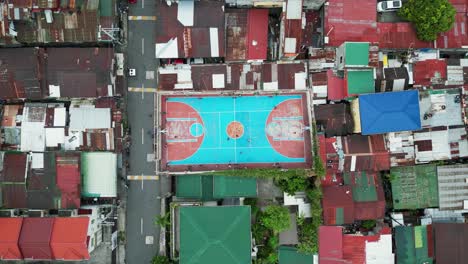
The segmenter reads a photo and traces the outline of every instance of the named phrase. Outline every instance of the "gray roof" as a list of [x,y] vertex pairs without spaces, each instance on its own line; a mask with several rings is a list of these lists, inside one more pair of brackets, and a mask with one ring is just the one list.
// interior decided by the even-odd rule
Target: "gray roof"
[[438,166],[437,169],[438,182],[439,198],[439,206],[440,210],[462,210],[464,201],[468,201],[468,164],[460,164],[458,165]]

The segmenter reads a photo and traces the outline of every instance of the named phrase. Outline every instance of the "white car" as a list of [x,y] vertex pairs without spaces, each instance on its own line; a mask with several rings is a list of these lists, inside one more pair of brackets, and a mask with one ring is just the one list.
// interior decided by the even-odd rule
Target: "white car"
[[136,69],[132,68],[131,68],[129,69],[128,70],[128,75],[132,77],[136,76]]
[[385,12],[396,11],[402,7],[402,1],[400,0],[396,0],[392,1],[382,1],[377,3],[377,11],[380,12]]

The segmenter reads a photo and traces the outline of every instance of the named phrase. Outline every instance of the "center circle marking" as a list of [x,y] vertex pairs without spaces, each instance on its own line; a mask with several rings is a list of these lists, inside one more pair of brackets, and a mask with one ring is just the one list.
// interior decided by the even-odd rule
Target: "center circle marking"
[[228,124],[226,131],[227,134],[230,138],[237,139],[243,136],[244,132],[244,126],[239,122],[237,121],[233,121]]

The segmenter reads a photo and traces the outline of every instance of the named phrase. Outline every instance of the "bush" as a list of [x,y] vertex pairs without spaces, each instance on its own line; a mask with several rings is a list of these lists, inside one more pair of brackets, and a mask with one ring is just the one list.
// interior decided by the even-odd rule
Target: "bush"
[[431,41],[436,40],[439,33],[447,31],[451,29],[455,21],[456,10],[450,3],[448,0],[409,0],[404,3],[401,9],[399,10],[398,15],[410,21],[415,26],[418,39],[425,41]]
[[261,224],[267,228],[272,230],[276,234],[289,228],[290,224],[289,212],[287,208],[285,207],[275,205],[271,205],[266,207],[265,211],[261,215],[260,220]]
[[151,264],[172,264],[172,262],[168,257],[164,256],[163,256],[158,255],[154,256],[151,262]]
[[296,192],[303,191],[307,188],[308,184],[308,179],[302,176],[294,175],[296,176],[294,176],[290,178],[281,178],[277,180],[275,180],[275,184],[284,192],[288,193],[290,195],[294,195]]
[[[295,177],[305,177],[303,178],[309,177],[310,171],[305,169],[289,169],[267,168],[248,168],[244,169],[236,169],[221,171],[216,172],[216,175],[225,176],[251,177],[258,178],[270,178],[275,179],[286,178],[284,179]],[[212,175],[212,173],[205,173],[208,175]]]
[[373,229],[376,225],[376,220],[364,220],[361,225],[364,228],[368,230]]
[[160,216],[156,216],[156,218],[154,224],[161,227],[166,227],[170,226],[171,221],[170,218],[170,214],[168,213],[164,214],[166,215]]

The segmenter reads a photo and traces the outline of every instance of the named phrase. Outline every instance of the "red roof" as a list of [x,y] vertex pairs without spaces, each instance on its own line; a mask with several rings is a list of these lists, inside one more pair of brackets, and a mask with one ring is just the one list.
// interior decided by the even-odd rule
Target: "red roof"
[[414,64],[413,71],[413,76],[414,84],[428,86],[426,85],[431,85],[431,78],[434,78],[436,75],[445,80],[447,79],[447,62],[443,59],[431,59],[423,61],[419,61]]
[[351,235],[343,235],[343,257],[347,262],[345,263],[362,264],[366,263],[366,242],[375,242],[379,240],[381,234],[371,236]]
[[354,203],[352,194],[352,190],[350,186],[328,186],[323,188],[323,200],[322,198],[323,212],[324,224],[329,225],[337,225],[336,212],[338,208],[343,208],[343,224],[350,224],[354,222]]
[[79,163],[79,157],[73,156],[56,156],[56,171],[57,175],[56,184],[61,192],[61,208],[68,209],[75,209],[80,207],[80,187],[81,179]]
[[411,47],[412,48],[433,48],[434,46],[433,42],[428,42],[422,41],[417,39],[416,32],[413,26],[409,23],[386,23],[381,22],[377,23],[378,28],[379,40],[379,47],[382,48],[407,49]]
[[377,14],[376,9],[377,1],[361,0],[350,1],[348,0],[329,0],[327,5],[325,5],[325,26],[324,35],[329,37],[329,41],[327,45],[332,46],[338,46],[347,41],[377,42],[379,37],[377,34]]
[[319,262],[322,264],[328,264],[345,263],[342,261],[343,257],[343,231],[342,227],[334,226],[319,226]]
[[268,35],[268,9],[249,9],[248,14],[248,19],[247,26],[248,24],[247,41],[247,60],[265,60],[267,57]]
[[[50,246],[51,236],[54,223],[54,218],[24,218],[19,241],[19,246],[23,255],[24,259],[46,260],[50,260],[53,256]],[[69,227],[70,230],[74,229]]]
[[[345,155],[344,167],[344,171],[348,172],[353,171],[371,171],[390,170],[390,157],[389,152],[386,148],[385,141],[382,135],[362,136],[364,135],[350,135],[342,138],[344,155]],[[353,155],[355,158],[355,162],[353,162]]]
[[328,99],[331,100],[341,100],[345,98],[344,83],[344,79],[339,77],[335,75],[331,69],[327,71],[328,85],[327,90],[328,88]]
[[86,260],[90,258],[87,246],[87,233],[89,221],[89,217],[74,217],[70,218],[56,218],[55,221],[50,244],[55,259],[62,260]]
[[[336,141],[336,137],[327,138],[323,135],[319,135],[320,155],[323,163],[326,168],[326,173],[325,177],[321,179],[321,186],[327,186],[338,185],[344,182],[341,173],[339,173],[339,158],[333,145]],[[336,181],[333,181],[335,177]]]
[[0,260],[13,260],[22,259],[21,251],[20,250],[18,244],[23,218],[0,218]]
[[437,47],[440,48],[462,48],[460,47],[468,45],[467,19],[468,3],[466,0],[449,0],[455,8],[457,12],[454,25],[451,30],[448,31],[441,34],[437,40]]

